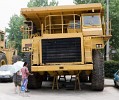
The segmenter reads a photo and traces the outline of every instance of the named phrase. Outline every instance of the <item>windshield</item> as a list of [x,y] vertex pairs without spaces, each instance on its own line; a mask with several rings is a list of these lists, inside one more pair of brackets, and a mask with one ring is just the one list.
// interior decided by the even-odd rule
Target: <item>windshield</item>
[[96,26],[100,25],[100,17],[101,16],[97,15],[90,16],[92,15],[88,16],[83,16],[83,25],[86,26]]

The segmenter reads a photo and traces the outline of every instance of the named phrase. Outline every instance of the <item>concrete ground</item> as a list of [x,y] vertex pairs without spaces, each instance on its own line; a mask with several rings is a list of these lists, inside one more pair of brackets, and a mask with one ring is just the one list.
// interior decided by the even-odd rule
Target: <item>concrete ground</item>
[[0,100],[117,100],[119,97],[119,89],[115,88],[114,85],[113,80],[107,79],[105,79],[105,87],[103,91],[101,92],[96,91],[92,91],[90,85],[88,84],[81,84],[82,91],[81,89],[81,91],[75,90],[70,90],[63,88],[62,88],[58,90],[52,90],[51,87],[51,83],[43,83],[43,87],[41,89],[35,90],[30,90],[30,93],[29,91],[28,96],[25,96],[17,94],[14,93],[14,84],[12,83],[0,83]]

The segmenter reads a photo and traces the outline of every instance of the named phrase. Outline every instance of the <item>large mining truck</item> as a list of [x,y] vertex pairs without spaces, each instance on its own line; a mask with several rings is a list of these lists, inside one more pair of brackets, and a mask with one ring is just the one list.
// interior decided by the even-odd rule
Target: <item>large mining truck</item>
[[25,17],[26,21],[24,21],[24,25],[20,28],[23,33],[22,46],[22,51],[25,55],[24,58],[29,64],[29,70],[34,74],[33,76],[29,76],[29,80],[28,87],[31,88],[38,88],[42,86],[42,81],[50,76],[52,77],[64,75],[79,75],[79,79],[82,80],[87,80],[92,83],[91,84],[92,89],[95,90],[102,91],[104,88],[104,61],[103,50],[107,42],[111,36],[110,34],[106,36],[105,30],[106,32],[104,17],[104,10],[101,4],[100,3],[96,3],[92,4],[84,4],[76,5],[58,6],[50,7],[22,8],[21,10],[21,14]]
[[8,64],[12,64],[18,60],[20,60],[20,58],[17,54],[17,51],[14,47],[14,41],[11,42],[13,43],[9,42],[6,44],[5,33],[5,32],[0,30],[0,66]]

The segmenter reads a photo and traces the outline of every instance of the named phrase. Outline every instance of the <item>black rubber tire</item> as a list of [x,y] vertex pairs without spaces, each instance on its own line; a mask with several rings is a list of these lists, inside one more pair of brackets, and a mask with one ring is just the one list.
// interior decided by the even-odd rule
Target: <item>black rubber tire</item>
[[21,61],[21,57],[18,55],[13,55],[12,60],[12,64],[16,63],[17,61]]
[[[42,76],[38,73],[33,73],[33,75],[30,75],[28,78],[28,88],[31,89],[36,89],[41,88],[42,84]],[[27,62],[28,64],[28,69],[30,73],[31,71],[31,53],[25,53],[24,56],[24,62]]]
[[[4,53],[0,53],[0,66],[3,65],[7,64],[7,59],[5,54]],[[3,62],[4,62],[4,63],[3,64]]]
[[114,82],[114,86],[117,88],[119,88],[119,87],[115,81]]
[[92,78],[92,89],[98,91],[102,91],[104,88],[104,61],[103,56],[99,50],[93,50],[93,65]]
[[35,75],[30,75],[28,78],[28,88],[31,89],[37,89],[41,88],[42,84],[42,76],[38,73],[32,73]]

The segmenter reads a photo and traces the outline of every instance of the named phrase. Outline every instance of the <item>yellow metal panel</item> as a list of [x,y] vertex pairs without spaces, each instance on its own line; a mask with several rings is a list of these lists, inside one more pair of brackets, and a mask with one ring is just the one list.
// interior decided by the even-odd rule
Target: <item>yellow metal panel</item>
[[33,15],[31,14],[37,13],[42,15],[43,16],[45,12],[45,16],[47,11],[47,13],[50,13],[60,12],[64,12],[68,11],[66,12],[73,11],[80,11],[93,10],[91,9],[96,10],[101,10],[99,11],[103,10],[102,7],[101,3],[95,3],[93,4],[81,4],[77,5],[73,6],[75,5],[60,6],[46,7],[36,7],[32,8],[34,7],[30,8],[22,8],[21,10],[21,14],[24,15],[25,13],[25,15],[29,14]]
[[[106,43],[107,41],[111,36],[112,35],[107,36],[103,35],[98,35],[100,36],[88,36],[84,37],[84,46],[85,50],[84,48],[85,52],[85,63],[88,62],[92,62],[92,49],[103,49],[105,45],[105,41]],[[97,44],[101,44],[103,46],[99,48],[96,47]]]
[[97,27],[99,28],[92,28],[82,29],[83,33],[84,36],[97,35],[103,35],[103,32],[101,27]]
[[[31,39],[22,39],[22,48],[21,47],[22,52],[31,52],[32,50],[32,44],[33,40]],[[27,51],[23,50],[24,47],[26,47],[26,45],[30,45],[31,46],[27,48],[29,48],[29,51]],[[30,50],[30,48],[31,48],[31,49]]]
[[39,37],[38,39],[36,38],[34,39],[33,40],[32,47],[33,51],[32,56],[33,54],[33,64],[37,64],[38,66],[39,62]]
[[41,64],[41,58],[42,60],[41,56],[42,58],[41,54],[42,48],[41,47],[41,43],[40,45],[41,41],[40,43],[41,39],[40,37],[34,37],[33,40],[33,44],[32,42],[33,46],[32,44],[33,52],[32,51],[33,56],[33,64],[37,64],[37,65]]
[[84,37],[84,46],[85,50],[84,48],[85,52],[85,63],[88,62],[92,62],[92,44],[91,37]]
[[1,51],[4,52],[6,56],[8,64],[12,64],[13,63],[12,60],[13,55],[15,50],[13,49],[5,49]]
[[97,37],[93,38],[92,39],[92,49],[97,49],[96,46],[96,44],[102,44],[102,48],[100,49],[104,48],[104,43],[103,38],[98,38],[100,37],[96,38]]
[[68,38],[81,37],[81,40],[83,36],[81,32],[79,33],[73,33],[69,34],[71,33],[61,34],[62,33],[56,34],[42,34],[44,35],[40,38],[43,39],[47,39],[60,38]]
[[31,69],[33,72],[48,71],[71,71],[78,70],[76,71],[81,70],[93,70],[93,64],[85,64],[83,65],[54,65],[40,66],[32,66]]
[[67,28],[68,33],[75,33],[73,32],[77,33],[80,33],[81,31],[81,29],[73,29]]
[[94,36],[90,37],[92,38],[92,47],[93,49],[97,49],[99,48],[96,48],[96,44],[102,44],[102,48],[99,49],[101,49],[105,47],[103,46],[105,46],[107,41],[111,38],[112,35],[106,35],[108,36],[103,35],[101,36]]
[[[57,76],[64,75],[75,75],[80,73],[81,71],[82,70],[78,71],[80,70],[76,71],[48,71],[48,72],[50,76],[54,76],[59,75]],[[41,73],[40,71],[39,73]],[[89,75],[88,73],[87,75]],[[86,70],[86,72],[87,72],[87,71]],[[88,72],[89,72],[89,71],[88,70]],[[91,72],[91,71],[90,70],[90,72]]]

